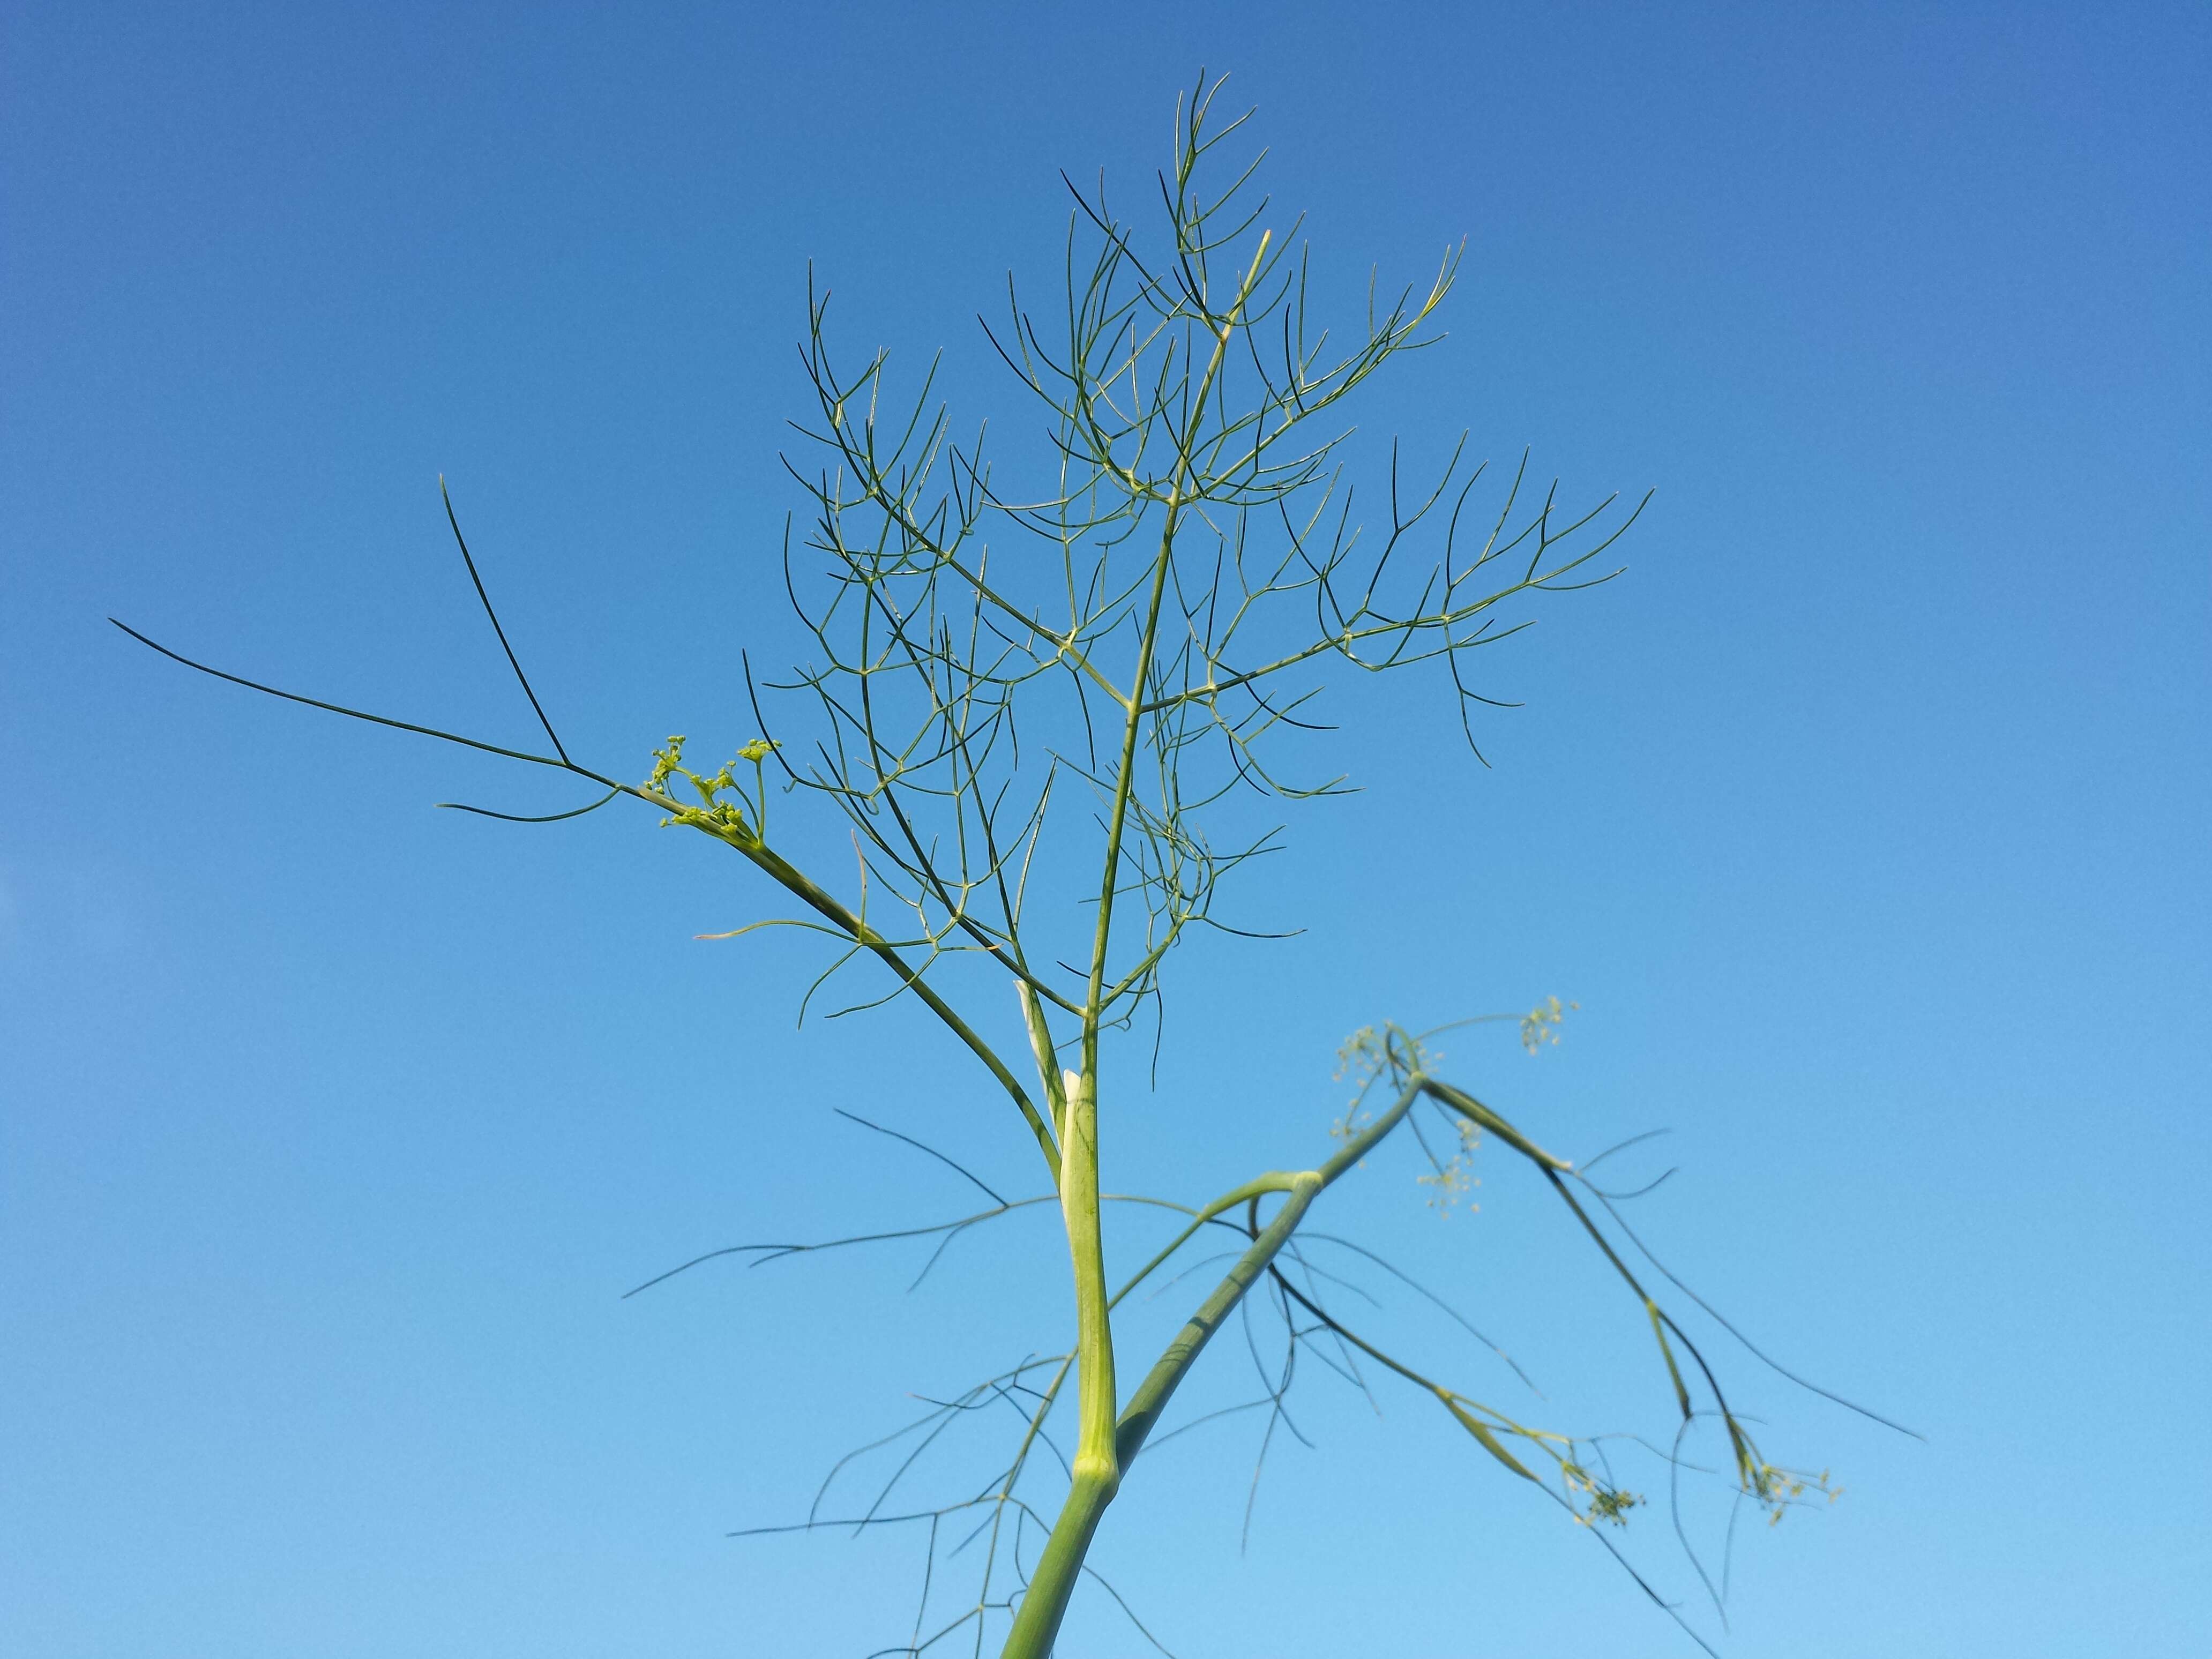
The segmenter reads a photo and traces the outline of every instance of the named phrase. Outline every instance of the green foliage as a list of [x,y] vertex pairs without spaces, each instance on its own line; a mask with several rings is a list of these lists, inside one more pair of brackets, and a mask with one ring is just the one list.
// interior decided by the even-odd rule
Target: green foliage
[[[1048,1191],[1009,1201],[948,1158],[902,1132],[864,1123],[951,1164],[991,1197],[991,1207],[935,1225],[805,1245],[734,1246],[755,1260],[900,1239],[953,1240],[1024,1207],[1052,1204],[1069,1244],[1075,1341],[1066,1352],[998,1371],[874,1448],[933,1444],[1011,1406],[1022,1423],[987,1480],[945,1504],[892,1510],[906,1459],[858,1516],[823,1513],[830,1482],[801,1528],[927,1523],[929,1586],[904,1647],[915,1655],[955,1639],[1012,1659],[1044,1659],[1103,1520],[1183,1382],[1231,1318],[1273,1316],[1280,1369],[1263,1372],[1263,1461],[1304,1356],[1365,1391],[1364,1363],[1443,1407],[1445,1418],[1620,1556],[1611,1539],[1647,1501],[1615,1479],[1609,1448],[1655,1458],[1672,1492],[1685,1437],[1715,1425],[1729,1450],[1725,1481],[1773,1517],[1832,1486],[1767,1461],[1678,1319],[1631,1268],[1632,1257],[1734,1337],[1737,1333],[1645,1251],[1592,1169],[1547,1150],[1443,1072],[1436,1031],[1364,1028],[1339,1056],[1352,1092],[1327,1158],[1305,1169],[1266,1171],[1209,1202],[1101,1192],[1101,1141],[1121,1123],[1105,1040],[1164,998],[1171,952],[1208,928],[1224,878],[1277,844],[1278,831],[1230,836],[1223,802],[1240,795],[1292,804],[1346,787],[1342,776],[1301,773],[1328,670],[1393,673],[1425,668],[1458,710],[1471,747],[1478,650],[1527,626],[1514,607],[1604,579],[1591,565],[1632,522],[1528,504],[1525,460],[1488,507],[1459,450],[1423,489],[1402,483],[1395,446],[1379,490],[1382,529],[1363,532],[1348,475],[1350,429],[1338,407],[1402,353],[1423,348],[1460,262],[1456,250],[1426,283],[1385,295],[1370,283],[1364,318],[1336,347],[1309,304],[1315,282],[1296,225],[1279,236],[1252,189],[1257,162],[1223,173],[1219,147],[1243,121],[1218,122],[1204,82],[1180,113],[1160,213],[1149,233],[1109,206],[1104,187],[1077,194],[1069,222],[1064,309],[1040,320],[1012,289],[990,341],[1049,435],[1048,454],[1018,490],[930,398],[933,371],[902,400],[889,387],[888,357],[841,368],[826,335],[828,297],[811,295],[805,362],[817,406],[794,460],[809,517],[783,550],[812,658],[784,680],[752,686],[762,732],[710,775],[672,736],[641,784],[620,782],[570,758],[494,614],[456,520],[455,539],[552,755],[516,750],[206,672],[307,705],[551,769],[606,792],[568,818],[622,797],[732,849],[805,913],[707,937],[792,925],[829,937],[832,960],[799,1001],[848,966],[872,963],[881,978],[859,1006],[910,995],[987,1071],[1037,1147]],[[1649,1324],[1677,1419],[1674,1448],[1530,1426],[1456,1386],[1436,1381],[1347,1319],[1323,1248],[1351,1253],[1475,1328],[1394,1265],[1349,1240],[1304,1227],[1310,1212],[1402,1129],[1427,1160],[1428,1202],[1447,1212],[1468,1200],[1479,1158],[1505,1160],[1561,1201]],[[1124,1391],[1114,1314],[1202,1236],[1227,1239],[1232,1263],[1132,1388]],[[1115,1288],[1099,1217],[1112,1203],[1180,1217],[1179,1229]],[[855,891],[843,897],[806,867],[828,841],[804,811],[769,838],[769,795],[829,808],[860,854]],[[1514,1023],[1530,1054],[1558,1042],[1571,1002],[1459,1024]],[[1004,1001],[971,1006],[967,964],[1018,992],[1021,1026],[1003,1054]],[[1065,1400],[1076,1420],[1056,1487],[1038,1447]],[[976,1588],[947,1607],[937,1569],[969,1542]],[[808,728],[805,741],[774,735],[758,693]]]

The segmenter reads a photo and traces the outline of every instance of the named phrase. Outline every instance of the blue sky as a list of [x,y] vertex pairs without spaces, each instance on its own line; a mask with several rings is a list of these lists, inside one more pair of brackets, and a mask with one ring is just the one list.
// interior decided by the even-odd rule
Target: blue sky
[[[1131,1066],[1109,1109],[1108,1181],[1194,1199],[1326,1146],[1335,1043],[1358,1024],[1578,1000],[1557,1051],[1468,1040],[1453,1065],[1574,1155],[1666,1125],[1644,1233],[1787,1363],[1924,1432],[1899,1439],[1734,1362],[1779,1453],[1836,1471],[1844,1499],[1738,1547],[1729,1654],[2181,1653],[2210,1625],[2204,1181],[2212,880],[2207,15],[2200,7],[172,7],[9,6],[0,282],[0,1647],[29,1656],[856,1654],[903,1638],[918,1568],[910,1540],[726,1540],[801,1511],[828,1463],[930,1395],[1063,1340],[1061,1255],[1045,1226],[976,1243],[909,1295],[910,1255],[702,1272],[629,1302],[623,1288],[705,1248],[937,1219],[963,1202],[958,1178],[836,1117],[841,1105],[927,1138],[1008,1186],[1031,1181],[1021,1137],[950,1049],[904,1012],[793,1030],[802,941],[693,942],[770,912],[744,868],[634,817],[525,830],[428,810],[453,796],[548,811],[544,783],[190,677],[107,629],[109,613],[238,672],[511,741],[529,729],[445,538],[441,472],[563,735],[623,776],[671,730],[743,741],[736,663],[793,654],[776,568],[808,263],[836,293],[838,340],[915,362],[939,347],[963,420],[1009,407],[974,313],[1056,269],[1067,172],[1144,181],[1198,66],[1229,71],[1334,295],[1469,242],[1446,343],[1376,394],[1364,434],[1518,456],[1576,498],[1656,489],[1616,581],[1493,653],[1484,771],[1430,687],[1347,696],[1343,757],[1366,793],[1292,817],[1290,850],[1246,890],[1253,924],[1305,926],[1295,942],[1194,946],[1151,1092]],[[1238,1548],[1257,1426],[1237,1419],[1139,1467],[1095,1558],[1179,1653],[1694,1652],[1577,1533],[1403,1395],[1368,1407],[1319,1376]],[[1491,1161],[1475,1215],[1433,1216],[1404,1164],[1378,1164],[1331,1216],[1448,1285],[1539,1375],[1557,1420],[1662,1427],[1664,1382],[1539,1192]],[[1070,1628],[1084,1655],[1140,1650],[1095,1597]],[[1235,1397],[1242,1355],[1224,1351],[1194,1401]],[[1401,1310],[1438,1365],[1480,1362]]]

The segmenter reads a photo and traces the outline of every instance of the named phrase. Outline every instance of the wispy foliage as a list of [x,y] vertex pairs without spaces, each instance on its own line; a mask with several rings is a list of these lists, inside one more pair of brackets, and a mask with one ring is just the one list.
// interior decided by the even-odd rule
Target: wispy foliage
[[[787,464],[809,503],[782,550],[787,592],[811,640],[807,661],[753,688],[759,733],[710,774],[672,736],[637,784],[572,759],[508,641],[456,521],[453,532],[501,647],[553,752],[530,752],[322,702],[164,654],[271,696],[572,775],[604,793],[573,810],[515,821],[564,820],[628,798],[736,853],[803,908],[710,938],[792,925],[833,941],[819,984],[851,963],[878,973],[855,1006],[918,1000],[1002,1089],[1040,1154],[1048,1191],[1013,1200],[917,1136],[856,1119],[952,1168],[991,1201],[941,1224],[713,1250],[650,1282],[720,1259],[762,1263],[864,1244],[927,1247],[917,1284],[953,1243],[1024,1212],[1057,1212],[1071,1253],[1075,1341],[1064,1353],[1025,1356],[841,1462],[798,1530],[909,1525],[927,1533],[920,1607],[901,1655],[957,1642],[1024,1659],[1050,1653],[1109,1505],[1146,1450],[1207,1420],[1255,1413],[1263,1423],[1247,1511],[1277,1433],[1305,1437],[1289,1410],[1294,1384],[1316,1369],[1356,1389],[1410,1387],[1512,1481],[1535,1488],[1627,1565],[1614,1539],[1652,1500],[1616,1462],[1646,1457],[1686,1549],[1677,1495],[1692,1436],[1717,1437],[1723,1486],[1771,1518],[1832,1489],[1769,1460],[1682,1320],[1697,1316],[1773,1364],[1651,1255],[1594,1169],[1559,1156],[1443,1071],[1433,1038],[1381,1024],[1347,1042],[1336,1149],[1310,1168],[1268,1171],[1206,1203],[1100,1191],[1102,1039],[1164,1000],[1170,954],[1201,931],[1236,930],[1217,908],[1224,880],[1275,842],[1226,805],[1324,797],[1348,786],[1313,757],[1329,675],[1425,670],[1475,744],[1474,653],[1527,626],[1534,601],[1606,579],[1601,558],[1641,510],[1563,512],[1521,464],[1493,489],[1457,446],[1438,477],[1409,486],[1394,446],[1365,495],[1351,483],[1348,399],[1401,355],[1429,346],[1462,257],[1450,252],[1426,283],[1370,293],[1354,328],[1333,333],[1311,313],[1312,270],[1295,222],[1278,231],[1251,165],[1224,167],[1221,147],[1244,123],[1218,118],[1205,82],[1180,110],[1157,205],[1125,220],[1102,185],[1072,191],[1063,289],[1041,314],[1013,289],[987,335],[1044,439],[1042,473],[1002,478],[981,433],[958,442],[928,373],[900,396],[884,354],[845,369],[830,347],[828,295],[811,291],[803,362],[815,404]],[[1675,1423],[1671,1442],[1559,1431],[1383,1344],[1348,1305],[1395,1287],[1469,1333],[1527,1381],[1463,1313],[1368,1247],[1307,1224],[1316,1202],[1402,1130],[1419,1146],[1431,1204],[1463,1205],[1486,1155],[1541,1182],[1637,1306]],[[1255,1398],[1159,1432],[1166,1411],[1214,1336],[1237,1323],[1260,1384]],[[1133,1389],[1116,1380],[1126,1298],[1220,1273]],[[1101,1206],[1117,1204],[1181,1218],[1176,1232],[1136,1271],[1109,1277]],[[906,1499],[959,1441],[1000,1427],[1012,1449],[941,1503]],[[939,972],[952,959],[1005,973],[1017,992],[1018,1042],[994,1042],[1017,1008],[967,1006],[975,980]],[[1510,1020],[1530,1054],[1557,1044],[1568,1005],[1553,997]],[[807,803],[832,808],[859,865],[832,855]],[[868,1502],[842,1503],[848,1473],[889,1462]],[[1727,1580],[1689,1554],[1717,1607]],[[1661,1302],[1662,1282],[1695,1316]]]
[[980,951],[1011,967],[1050,1006],[1083,1013],[1090,967],[1079,917],[1032,902],[1041,845],[1078,807],[1076,830],[1121,835],[1116,896],[1141,907],[1142,926],[1116,935],[1096,1011],[1111,1023],[1158,991],[1165,957],[1194,928],[1224,927],[1215,905],[1223,878],[1273,844],[1270,834],[1223,841],[1210,811],[1234,791],[1290,799],[1340,789],[1342,777],[1304,775],[1293,733],[1311,728],[1330,665],[1375,673],[1430,664],[1464,711],[1485,701],[1467,668],[1471,652],[1518,630],[1509,602],[1603,579],[1596,561],[1635,515],[1559,514],[1552,491],[1529,501],[1524,465],[1486,502],[1458,447],[1438,477],[1409,489],[1391,453],[1376,531],[1366,530],[1340,452],[1350,431],[1341,404],[1400,355],[1425,347],[1461,264],[1455,250],[1425,284],[1370,295],[1364,319],[1346,338],[1311,315],[1310,261],[1296,234],[1268,228],[1254,163],[1224,173],[1217,153],[1244,121],[1214,122],[1210,90],[1187,108],[1154,210],[1136,223],[1118,216],[1103,185],[1073,192],[1060,313],[1039,319],[1012,289],[988,337],[1049,439],[1048,473],[1013,483],[994,469],[982,434],[959,443],[928,374],[901,398],[884,353],[845,373],[828,341],[829,298],[811,295],[804,362],[817,408],[789,465],[811,506],[786,565],[789,592],[818,653],[792,682],[816,703],[810,740],[778,751],[791,784],[833,799],[865,844],[870,895],[927,956]]

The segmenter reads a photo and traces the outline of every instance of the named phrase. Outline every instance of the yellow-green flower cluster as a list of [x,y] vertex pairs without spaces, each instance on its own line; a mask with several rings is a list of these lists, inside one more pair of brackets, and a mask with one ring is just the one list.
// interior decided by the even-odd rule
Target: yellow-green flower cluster
[[1841,1494],[1841,1488],[1832,1485],[1829,1472],[1825,1469],[1816,1475],[1780,1468],[1763,1462],[1757,1462],[1746,1486],[1751,1495],[1767,1510],[1769,1526],[1778,1524],[1787,1509],[1808,1502],[1808,1493],[1825,1497],[1832,1504]]
[[1520,1038],[1524,1049],[1533,1056],[1546,1046],[1557,1046],[1559,1041],[1559,1028],[1566,1012],[1578,1010],[1579,1003],[1564,1003],[1553,994],[1520,1018]]
[[[761,845],[764,838],[765,800],[764,761],[779,746],[772,740],[758,737],[745,744],[713,775],[704,777],[681,763],[686,737],[674,733],[653,754],[654,766],[643,787],[651,794],[667,802],[675,809],[662,824],[684,824],[750,848]],[[700,806],[690,807],[674,799],[671,786],[680,776],[700,797]],[[755,787],[750,797],[736,779],[734,768],[749,762],[755,772]]]
[[1463,1201],[1471,1211],[1480,1208],[1468,1195],[1481,1182],[1472,1172],[1473,1158],[1481,1139],[1480,1127],[1464,1117],[1455,1120],[1459,1143],[1450,1157],[1430,1173],[1417,1176],[1419,1183],[1436,1188],[1428,1201],[1431,1206],[1448,1215]]

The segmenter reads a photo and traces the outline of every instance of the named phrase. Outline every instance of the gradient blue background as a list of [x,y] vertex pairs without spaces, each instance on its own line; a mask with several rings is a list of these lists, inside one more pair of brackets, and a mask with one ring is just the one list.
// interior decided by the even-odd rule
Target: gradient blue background
[[[1366,411],[1370,432],[1456,429],[1589,494],[1657,488],[1624,577],[1491,658],[1490,772],[1469,763],[1431,693],[1352,757],[1369,793],[1294,821],[1292,852],[1247,890],[1249,920],[1310,924],[1293,945],[1201,948],[1185,968],[1158,1094],[1122,1091],[1108,1179],[1196,1196],[1322,1146],[1343,1032],[1566,995],[1583,1005],[1555,1054],[1468,1040],[1455,1063],[1570,1152],[1662,1123],[1684,1173],[1644,1206],[1646,1231],[1784,1358],[1925,1431],[1905,1442],[1730,1363],[1782,1455],[1835,1467],[1846,1498],[1739,1551],[1730,1654],[2185,1654],[2212,1627],[2208,1453],[2208,623],[2212,16],[2201,7],[186,7],[8,5],[0,260],[0,1650],[33,1656],[854,1655],[904,1636],[912,1540],[726,1542],[725,1529],[789,1517],[835,1454],[1007,1358],[1063,1340],[1049,1227],[972,1243],[912,1297],[908,1255],[704,1273],[630,1303],[622,1288],[703,1247],[949,1214],[960,1183],[831,1115],[850,1105],[1027,1185],[1023,1139],[947,1046],[902,1013],[793,1032],[799,941],[690,942],[763,913],[759,884],[640,815],[525,830],[428,810],[456,793],[530,811],[566,803],[543,782],[188,677],[106,628],[108,612],[242,672],[511,739],[529,730],[444,538],[440,471],[571,745],[625,774],[666,731],[742,739],[733,665],[792,652],[774,567],[807,259],[839,290],[841,340],[947,358],[963,416],[1006,405],[972,317],[1015,269],[1048,280],[1065,210],[1054,169],[1146,178],[1195,67],[1230,70],[1340,291],[1472,238],[1452,335]],[[1237,1553],[1253,1424],[1164,1451],[1113,1516],[1097,1557],[1186,1656],[1692,1651],[1595,1551],[1409,1397],[1384,1393],[1385,1419],[1318,1377]],[[1379,1165],[1333,1218],[1426,1263],[1552,1384],[1551,1421],[1662,1423],[1649,1351],[1538,1192],[1492,1161],[1479,1214],[1437,1221],[1398,1161]],[[1408,1340],[1455,1375],[1495,1381],[1474,1353],[1408,1320]],[[1067,1644],[1086,1656],[1139,1649],[1090,1605]]]

